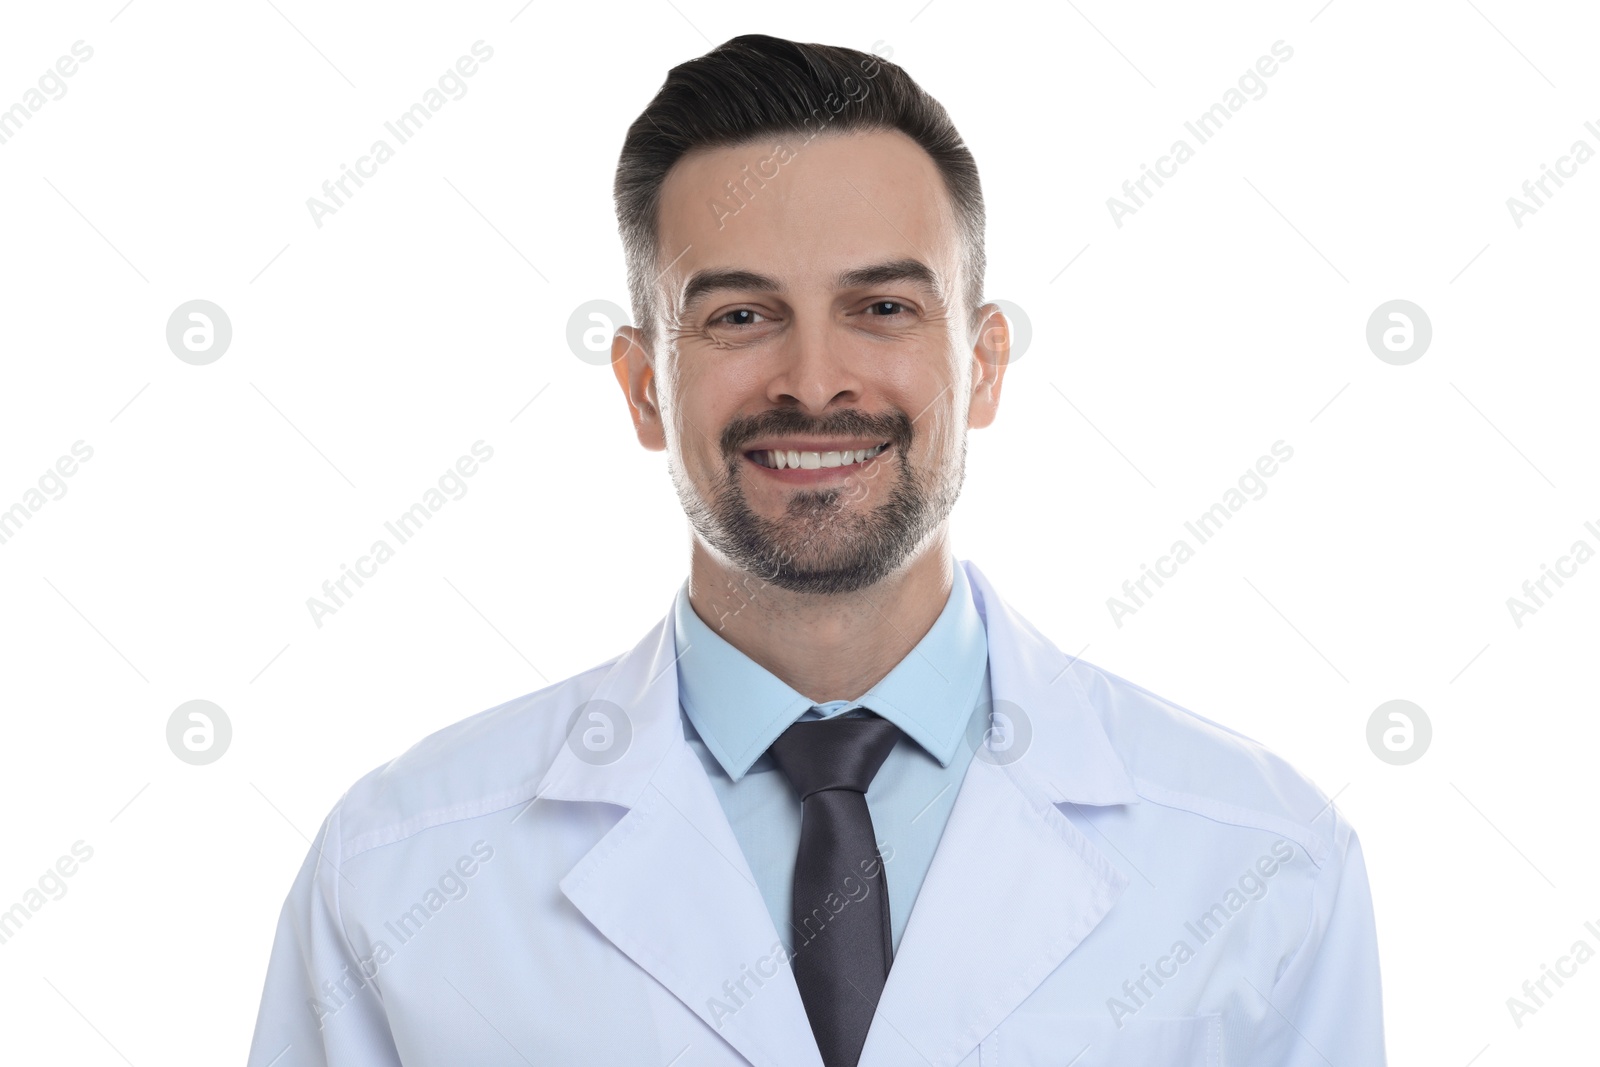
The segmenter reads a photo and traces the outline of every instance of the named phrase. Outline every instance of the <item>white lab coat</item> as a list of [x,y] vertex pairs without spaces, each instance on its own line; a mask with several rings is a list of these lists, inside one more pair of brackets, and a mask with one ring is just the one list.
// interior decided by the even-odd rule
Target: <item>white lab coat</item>
[[[768,911],[703,768],[682,737],[670,611],[628,654],[441,730],[354,784],[325,820],[282,911],[249,1060],[251,1067],[411,1067],[608,1064],[636,1067],[821,1067],[805,1011]],[[1004,1065],[1183,1067],[1383,1067],[1382,1013],[1372,907],[1357,837],[1327,796],[1263,747],[1059,650],[1005,604],[972,562],[962,560],[986,625],[994,701],[1009,717],[996,747],[973,758],[910,917],[860,1060],[862,1067],[992,1067]],[[574,714],[612,708],[613,722]]]

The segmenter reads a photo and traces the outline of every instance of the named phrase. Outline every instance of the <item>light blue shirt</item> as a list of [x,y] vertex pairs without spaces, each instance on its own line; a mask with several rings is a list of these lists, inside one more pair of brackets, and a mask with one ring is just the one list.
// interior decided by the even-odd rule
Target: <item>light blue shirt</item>
[[688,579],[680,586],[674,602],[675,648],[685,739],[703,763],[786,948],[794,947],[790,911],[801,822],[801,803],[766,749],[796,720],[865,714],[863,707],[895,724],[902,733],[865,794],[887,877],[893,947],[897,948],[973,753],[988,725],[989,682],[987,637],[963,568],[952,564],[952,591],[930,630],[886,676],[854,701],[836,700],[816,705],[724,639],[695,613],[688,599]]

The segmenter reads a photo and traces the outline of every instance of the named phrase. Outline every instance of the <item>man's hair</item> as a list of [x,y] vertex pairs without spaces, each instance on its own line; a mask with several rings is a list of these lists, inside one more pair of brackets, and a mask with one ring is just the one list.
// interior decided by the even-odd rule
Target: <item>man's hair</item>
[[654,285],[658,275],[660,189],[671,167],[693,149],[744,145],[770,136],[810,138],[818,133],[900,130],[927,152],[943,177],[965,245],[966,297],[971,328],[975,328],[983,291],[985,210],[976,162],[942,105],[919,86],[903,69],[877,56],[852,49],[752,34],[739,36],[670,70],[662,87],[627,131],[615,176],[614,199],[625,256],[632,309],[646,344],[654,342],[656,312]]

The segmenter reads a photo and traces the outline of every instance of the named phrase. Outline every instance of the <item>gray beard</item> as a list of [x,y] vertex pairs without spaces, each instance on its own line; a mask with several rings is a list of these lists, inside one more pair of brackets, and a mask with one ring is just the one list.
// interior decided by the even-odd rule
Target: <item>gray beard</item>
[[697,533],[736,567],[779,588],[795,592],[834,595],[866,589],[891,574],[924,545],[954,508],[964,477],[966,442],[963,436],[960,458],[954,470],[931,486],[919,483],[910,469],[906,449],[897,446],[888,457],[894,468],[865,483],[865,500],[878,502],[865,512],[854,499],[863,493],[860,483],[818,490],[792,490],[783,520],[767,520],[750,510],[740,484],[742,453],[734,455],[713,488],[709,502],[699,496],[675,466],[672,476],[684,509]]

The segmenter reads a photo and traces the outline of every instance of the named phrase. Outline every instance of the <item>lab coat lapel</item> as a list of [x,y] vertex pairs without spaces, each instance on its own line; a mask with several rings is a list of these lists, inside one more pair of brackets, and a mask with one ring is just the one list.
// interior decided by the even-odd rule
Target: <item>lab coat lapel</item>
[[1137,795],[1067,657],[1001,601],[977,567],[964,561],[988,635],[992,695],[996,709],[1028,724],[1026,747],[1017,728],[1011,750],[983,748],[973,757],[902,938],[860,1061],[862,1067],[952,1067],[963,1060],[1084,940],[1114,905],[1129,879],[1058,810],[1056,803],[1099,805],[1137,803]]
[[768,910],[705,771],[683,738],[678,699],[671,612],[612,668],[587,704],[612,721],[613,739],[626,727],[631,738],[620,756],[603,763],[584,748],[581,735],[590,726],[580,714],[568,741],[538,786],[543,799],[610,803],[630,809],[559,882],[562,892],[602,935],[675,995],[756,1067],[822,1067],[793,973],[775,950],[780,944]]

